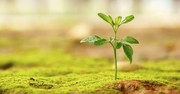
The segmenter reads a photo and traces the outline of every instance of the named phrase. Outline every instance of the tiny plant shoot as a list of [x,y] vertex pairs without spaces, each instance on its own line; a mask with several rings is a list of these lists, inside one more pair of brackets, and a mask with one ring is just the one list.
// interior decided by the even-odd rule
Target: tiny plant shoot
[[120,26],[129,22],[133,20],[134,18],[133,14],[126,17],[123,20],[121,16],[116,17],[113,21],[112,17],[110,15],[106,15],[102,13],[98,13],[98,16],[101,18],[109,24],[110,24],[112,28],[114,33],[114,37],[110,37],[109,39],[105,39],[100,37],[96,35],[90,36],[86,38],[81,40],[80,43],[82,43],[87,42],[92,43],[96,46],[100,46],[108,43],[112,46],[114,52],[114,56],[115,70],[115,80],[117,80],[117,55],[116,51],[122,47],[124,51],[125,55],[126,55],[130,62],[131,65],[132,62],[133,50],[131,46],[128,44],[138,44],[139,42],[134,38],[130,36],[127,36],[120,39],[117,38],[117,33]]

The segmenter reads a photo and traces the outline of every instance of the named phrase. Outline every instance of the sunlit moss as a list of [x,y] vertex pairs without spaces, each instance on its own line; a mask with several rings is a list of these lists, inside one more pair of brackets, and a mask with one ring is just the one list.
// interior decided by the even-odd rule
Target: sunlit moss
[[[0,55],[4,58],[0,58],[1,66],[6,63],[10,61],[13,63],[13,66],[9,68],[4,70],[0,70],[0,92],[4,94],[22,94],[26,93],[31,94],[53,94],[76,93],[91,93],[99,88],[103,88],[107,83],[116,82],[114,79],[114,71],[112,68],[113,64],[105,59],[101,58],[81,57],[77,57],[69,54],[61,50],[46,50],[48,51],[31,50],[33,51],[19,52],[15,54]],[[128,72],[124,72],[118,71],[118,75],[119,81],[128,80],[139,80],[152,82],[159,83],[166,85],[169,87],[175,87],[180,88],[180,81],[179,68],[180,64],[179,61],[171,60],[166,61],[150,62],[140,63],[145,68],[137,70]],[[112,90],[107,91],[115,92],[117,91]]]

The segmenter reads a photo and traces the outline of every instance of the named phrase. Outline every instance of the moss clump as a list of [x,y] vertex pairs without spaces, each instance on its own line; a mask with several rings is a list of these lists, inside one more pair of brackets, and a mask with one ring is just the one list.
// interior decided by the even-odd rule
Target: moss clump
[[114,71],[112,67],[113,64],[107,60],[102,58],[78,57],[68,54],[64,51],[55,49],[51,50],[42,51],[34,49],[36,50],[21,51],[14,53],[8,54],[2,54],[0,60],[1,63],[5,64],[11,61],[13,66],[5,70],[0,70],[0,94],[42,94],[42,93],[46,94],[50,94],[83,93],[92,93],[96,94],[96,90],[101,94],[105,94],[109,92],[115,94],[119,94],[120,91],[113,89],[107,89],[106,85],[109,83],[130,80],[135,80],[152,82],[164,85],[168,87],[174,87],[178,89],[180,88],[180,81],[179,68],[180,64],[179,61],[172,60],[153,62],[148,62],[140,63],[144,68],[128,72],[123,72],[119,70],[118,75],[119,80],[114,81]]

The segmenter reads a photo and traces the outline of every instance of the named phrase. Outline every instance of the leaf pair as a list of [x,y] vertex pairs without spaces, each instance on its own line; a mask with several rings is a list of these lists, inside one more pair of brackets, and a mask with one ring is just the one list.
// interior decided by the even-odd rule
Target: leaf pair
[[124,37],[121,39],[122,40],[114,43],[114,47],[117,49],[120,49],[122,46],[125,54],[128,58],[131,64],[132,62],[133,50],[131,46],[128,44],[126,43],[134,44],[138,44],[139,42],[134,38],[130,36],[125,36],[127,37]]
[[127,37],[123,37],[119,42],[118,40],[115,44],[115,48],[117,49],[121,48],[121,47],[124,43],[125,42],[133,44],[139,44],[139,42],[134,38],[130,36],[125,36]]
[[129,44],[123,43],[126,42],[132,44],[139,44],[139,42],[134,38],[130,36],[125,36],[127,37],[123,37],[121,40],[123,47],[124,52],[130,61],[131,64],[132,62],[133,50],[131,46]]
[[112,26],[117,25],[118,27],[122,24],[124,24],[129,22],[133,20],[134,18],[134,16],[132,15],[130,15],[126,17],[125,18],[123,21],[121,16],[116,17],[114,22],[111,16],[108,16],[102,13],[98,13],[98,16],[108,23]]

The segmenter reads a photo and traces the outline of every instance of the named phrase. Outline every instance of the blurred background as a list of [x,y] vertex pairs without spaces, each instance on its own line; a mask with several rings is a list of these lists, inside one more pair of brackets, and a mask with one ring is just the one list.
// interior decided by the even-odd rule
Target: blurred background
[[[0,55],[9,54],[13,53],[13,57],[17,53],[21,51],[26,51],[36,49],[43,52],[49,50],[58,49],[62,49],[77,56],[104,57],[113,60],[113,56],[112,49],[109,44],[101,47],[95,47],[90,44],[80,44],[79,41],[84,38],[91,35],[98,35],[107,38],[112,37],[113,35],[111,27],[97,16],[97,13],[102,12],[113,16],[114,17],[120,15],[124,17],[132,14],[136,17],[132,22],[122,26],[119,30],[118,35],[119,39],[120,37],[129,35],[135,37],[139,40],[140,44],[138,45],[133,45],[134,51],[134,62],[143,61],[153,60],[176,59],[180,59],[180,0],[0,0]],[[118,52],[118,60],[127,60],[121,49],[119,54]]]

